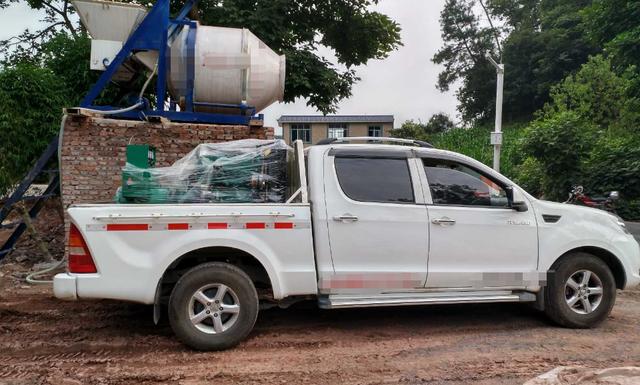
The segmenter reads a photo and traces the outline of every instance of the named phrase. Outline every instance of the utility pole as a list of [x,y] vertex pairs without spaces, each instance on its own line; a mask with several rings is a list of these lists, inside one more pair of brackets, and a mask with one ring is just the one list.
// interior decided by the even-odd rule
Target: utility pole
[[494,132],[491,133],[491,143],[494,147],[493,168],[496,171],[500,172],[500,157],[502,141],[502,114],[503,96],[504,74],[504,64],[498,63],[487,52],[487,58],[496,69],[497,76],[496,97],[495,120],[495,127]]

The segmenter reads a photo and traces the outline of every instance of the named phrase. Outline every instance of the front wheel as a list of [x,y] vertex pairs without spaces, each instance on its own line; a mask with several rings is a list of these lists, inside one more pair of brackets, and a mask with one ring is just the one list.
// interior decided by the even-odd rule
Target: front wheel
[[185,344],[197,350],[223,350],[236,345],[248,335],[253,328],[258,314],[258,295],[252,282],[245,272],[233,265],[215,262],[203,264],[195,267],[190,270],[181,277],[172,291],[169,302],[169,320],[172,328],[177,337]]
[[613,275],[608,266],[601,260],[592,255],[580,252],[576,252],[564,257],[555,267],[555,272],[550,276],[545,292],[545,311],[551,319],[562,326],[574,328],[587,328],[595,326],[605,320],[610,313],[614,305],[616,296],[616,287]]

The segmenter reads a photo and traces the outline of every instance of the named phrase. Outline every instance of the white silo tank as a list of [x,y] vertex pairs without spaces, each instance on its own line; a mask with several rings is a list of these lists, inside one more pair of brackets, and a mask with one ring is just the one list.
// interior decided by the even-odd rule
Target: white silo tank
[[[283,100],[285,80],[285,57],[278,55],[247,29],[205,26],[198,24],[196,31],[194,62],[194,102],[236,104],[244,102],[260,111],[275,102]],[[171,58],[171,69],[169,79],[170,94],[178,100],[186,94],[187,54],[187,41],[188,28],[184,27],[170,46]]]
[[[208,103],[239,104],[244,102],[260,111],[275,102],[283,100],[285,79],[285,57],[277,54],[247,29],[204,26],[197,23],[194,62],[194,102]],[[76,0],[72,3],[92,38],[92,69],[103,70],[113,59],[126,40],[145,16],[147,11],[143,6],[100,0]],[[187,27],[183,26],[181,31],[170,44],[170,72],[167,79],[170,96],[176,101],[180,101],[186,96],[187,64]],[[149,70],[153,70],[157,61],[157,51],[142,51],[135,54],[136,59],[143,63]],[[238,113],[239,109],[224,109],[225,113]],[[196,110],[205,111],[213,109],[196,106]]]

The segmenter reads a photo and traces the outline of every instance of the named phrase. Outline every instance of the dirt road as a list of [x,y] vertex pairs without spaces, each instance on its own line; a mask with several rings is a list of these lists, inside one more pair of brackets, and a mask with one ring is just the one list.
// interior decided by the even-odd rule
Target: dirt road
[[150,384],[163,382],[181,384],[215,383],[220,384],[424,384],[521,384],[525,380],[560,365],[583,365],[596,368],[640,364],[640,291],[621,293],[611,318],[596,330],[567,330],[550,325],[542,315],[524,305],[507,304],[321,311],[308,302],[286,310],[275,309],[262,312],[255,329],[249,339],[231,351],[212,353],[192,352],[175,341],[166,320],[158,326],[153,325],[151,307],[107,301],[91,302],[61,302],[53,298],[48,287],[16,286],[4,267],[0,287],[0,384]]

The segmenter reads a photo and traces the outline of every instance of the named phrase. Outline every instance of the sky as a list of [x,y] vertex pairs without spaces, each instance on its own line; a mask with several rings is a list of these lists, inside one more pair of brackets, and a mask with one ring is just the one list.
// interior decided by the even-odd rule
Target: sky
[[[356,71],[361,81],[354,85],[351,97],[340,102],[337,114],[391,114],[395,116],[395,126],[399,127],[403,122],[410,119],[427,121],[431,115],[440,112],[447,113],[456,121],[456,101],[454,91],[441,93],[435,86],[440,67],[431,62],[431,58],[442,45],[438,18],[445,0],[383,0],[372,8],[389,16],[401,25],[403,46],[390,54],[388,58],[381,60],[371,60],[365,65],[357,67]],[[0,11],[0,39],[5,39],[27,28],[37,28],[41,14],[28,8],[24,3],[20,2]],[[306,106],[306,100],[300,98],[293,103],[277,103],[264,110],[266,125],[276,127],[276,133],[281,132],[277,127],[277,118],[286,114],[319,114],[314,108]],[[334,60],[330,49],[322,49],[319,53],[328,59]]]
[[[374,9],[389,16],[400,24],[402,29],[401,35],[404,46],[393,52],[386,59],[369,61],[366,65],[357,67],[357,74],[362,80],[354,86],[351,98],[342,101],[339,106],[338,114],[393,114],[395,118],[395,126],[399,127],[404,121],[410,119],[426,121],[435,113],[442,112],[449,114],[452,119],[457,120],[455,92],[441,93],[435,86],[440,67],[431,62],[431,58],[442,45],[438,16],[444,5],[445,0],[382,0]],[[306,106],[306,100],[301,99],[289,104],[281,103],[275,104],[264,110],[266,124],[277,126],[276,119],[283,114],[318,114],[317,110]],[[331,60],[330,52],[320,52]]]

